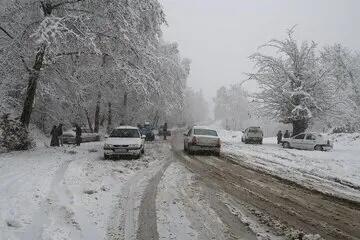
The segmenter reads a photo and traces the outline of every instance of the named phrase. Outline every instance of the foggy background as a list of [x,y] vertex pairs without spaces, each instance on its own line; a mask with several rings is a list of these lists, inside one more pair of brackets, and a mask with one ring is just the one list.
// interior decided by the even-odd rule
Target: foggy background
[[[277,0],[272,1],[252,0],[228,0],[224,1],[216,0],[161,0],[167,17],[169,27],[163,27],[164,37],[167,41],[174,41],[179,43],[179,47],[183,57],[187,57],[192,60],[190,77],[188,81],[189,86],[197,90],[201,89],[211,105],[211,100],[215,95],[218,88],[224,85],[240,82],[247,78],[243,73],[253,71],[253,63],[247,58],[256,51],[259,46],[274,38],[281,39],[286,38],[286,30],[297,24],[295,34],[299,40],[313,40],[322,46],[338,42],[355,50],[360,50],[360,30],[357,25],[360,21],[359,11],[360,7],[360,0],[347,0],[343,1],[333,0],[303,0],[299,1]],[[244,85],[244,89],[251,92],[257,89],[256,83],[250,82]]]

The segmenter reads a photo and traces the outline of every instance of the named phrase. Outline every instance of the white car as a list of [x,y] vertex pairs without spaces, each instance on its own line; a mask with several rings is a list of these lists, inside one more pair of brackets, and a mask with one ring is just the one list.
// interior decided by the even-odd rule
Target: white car
[[319,133],[302,133],[297,135],[290,138],[285,138],[282,140],[282,144],[284,148],[289,148],[304,149],[309,150],[326,151],[331,150],[333,147],[333,143],[325,136]]
[[252,143],[257,143],[262,144],[263,140],[263,132],[260,127],[249,127],[243,131],[243,134],[241,139],[245,144]]
[[221,142],[216,130],[210,129],[206,127],[197,126],[193,126],[187,133],[184,133],[184,150],[189,153],[192,154],[198,152],[211,152],[218,156],[220,155]]
[[104,159],[108,159],[109,157],[118,156],[122,156],[126,155],[129,156],[133,156],[139,159],[144,152],[145,137],[141,135],[140,131],[137,127],[125,126],[114,128],[111,133],[106,139],[104,145]]

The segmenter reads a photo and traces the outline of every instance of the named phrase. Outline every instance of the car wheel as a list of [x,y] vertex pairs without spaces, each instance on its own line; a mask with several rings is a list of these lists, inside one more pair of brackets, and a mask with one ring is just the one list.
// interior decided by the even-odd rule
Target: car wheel
[[141,154],[144,154],[145,153],[144,146],[141,151]]
[[290,144],[288,142],[284,142],[283,144],[283,148],[291,148]]
[[262,139],[260,142],[259,140],[259,144],[262,145],[263,143]]
[[108,158],[110,157],[106,154],[104,154],[104,160],[110,159]]
[[323,147],[320,145],[316,145],[314,148],[314,150],[319,151],[323,151]]
[[190,155],[194,155],[194,151],[191,150],[191,147],[188,147],[187,151]]

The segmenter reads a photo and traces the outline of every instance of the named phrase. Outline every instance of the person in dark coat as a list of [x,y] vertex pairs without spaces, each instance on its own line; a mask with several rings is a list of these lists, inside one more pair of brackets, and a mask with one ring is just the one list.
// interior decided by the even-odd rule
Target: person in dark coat
[[277,134],[277,144],[279,144],[283,141],[282,140],[283,135],[280,129]]
[[290,134],[288,130],[287,129],[284,135],[284,138],[289,138],[290,136]]
[[57,129],[57,133],[59,140],[60,146],[63,146],[63,137],[62,139],[63,131],[63,124],[59,124],[58,128]]
[[52,129],[50,135],[51,133],[51,141],[50,146],[54,147],[55,146],[59,146],[59,140],[58,136],[57,127],[55,124]]
[[168,127],[166,121],[163,126],[163,130],[164,140],[168,139],[167,138],[167,133]]
[[79,146],[80,146],[82,140],[81,139],[82,131],[80,127],[79,127],[77,123],[75,126],[76,138],[75,137],[76,142],[76,145]]

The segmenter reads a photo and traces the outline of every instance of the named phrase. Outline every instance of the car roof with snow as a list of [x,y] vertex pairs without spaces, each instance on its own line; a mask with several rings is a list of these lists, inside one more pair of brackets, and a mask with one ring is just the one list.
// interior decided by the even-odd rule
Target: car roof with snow
[[215,129],[205,126],[193,126],[194,129],[204,129],[217,131]]
[[138,131],[138,127],[128,126],[120,126],[113,129],[137,129]]

